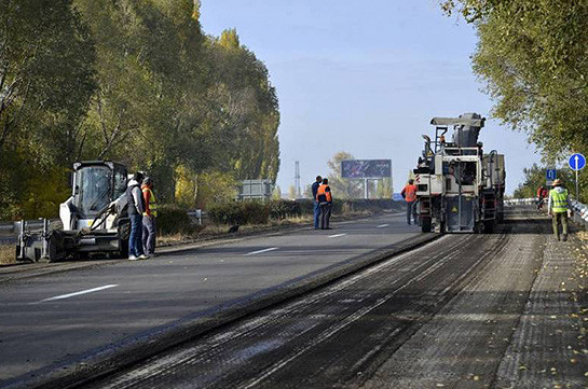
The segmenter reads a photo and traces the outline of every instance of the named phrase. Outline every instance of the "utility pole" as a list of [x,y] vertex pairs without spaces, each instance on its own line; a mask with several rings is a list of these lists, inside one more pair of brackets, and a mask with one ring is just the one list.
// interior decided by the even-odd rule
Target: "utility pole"
[[297,198],[301,198],[301,183],[300,170],[300,166],[299,161],[295,161],[295,186]]

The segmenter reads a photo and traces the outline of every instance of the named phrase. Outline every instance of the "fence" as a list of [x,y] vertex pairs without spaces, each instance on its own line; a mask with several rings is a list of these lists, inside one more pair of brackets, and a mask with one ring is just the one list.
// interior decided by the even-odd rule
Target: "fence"
[[571,203],[572,203],[572,207],[574,211],[574,221],[577,222],[584,224],[585,227],[588,227],[588,206],[575,200],[572,200]]
[[525,198],[521,199],[508,199],[504,200],[504,204],[507,205],[535,205],[538,201],[534,198]]
[[[588,205],[582,203],[574,199],[571,199],[571,203],[574,214],[573,221],[581,224],[588,229]],[[533,205],[537,204],[537,198],[526,198],[524,199],[509,199],[504,201],[505,205]],[[547,199],[545,199],[545,205],[545,209],[547,206]]]

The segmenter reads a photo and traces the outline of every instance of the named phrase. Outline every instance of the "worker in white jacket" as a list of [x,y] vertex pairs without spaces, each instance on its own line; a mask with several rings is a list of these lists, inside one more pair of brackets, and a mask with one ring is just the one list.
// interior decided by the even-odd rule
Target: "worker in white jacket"
[[139,171],[128,181],[126,193],[128,206],[127,210],[130,220],[129,251],[129,260],[145,259],[149,257],[144,254],[142,239],[142,219],[145,208],[144,206],[142,193],[140,188],[140,184],[143,180],[143,176]]

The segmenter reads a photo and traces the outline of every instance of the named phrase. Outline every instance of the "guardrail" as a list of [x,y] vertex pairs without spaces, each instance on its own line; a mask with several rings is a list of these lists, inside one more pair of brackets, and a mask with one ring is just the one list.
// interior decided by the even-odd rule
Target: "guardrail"
[[17,241],[16,236],[14,236],[14,223],[10,222],[4,222],[0,223],[0,245],[8,245],[13,244]]
[[[15,227],[14,222],[0,222],[0,245],[6,245],[15,244],[17,241],[17,237],[15,233]],[[43,229],[43,219],[34,220],[26,221],[28,227],[34,230]]]
[[538,201],[534,198],[525,198],[521,199],[508,199],[504,200],[504,204],[507,205],[535,205]]
[[1,222],[0,225],[0,235],[3,235],[12,234],[14,230],[14,223],[12,222]]
[[586,205],[575,200],[571,200],[573,211],[574,209],[574,216],[573,220],[576,222],[581,222],[586,226],[588,226],[588,205]]
[[[571,203],[574,213],[573,222],[582,223],[588,230],[588,205],[582,203],[574,199],[571,199]],[[510,199],[504,201],[505,205],[537,205],[537,198],[526,198],[524,199]],[[545,199],[544,207],[547,208],[547,199]]]

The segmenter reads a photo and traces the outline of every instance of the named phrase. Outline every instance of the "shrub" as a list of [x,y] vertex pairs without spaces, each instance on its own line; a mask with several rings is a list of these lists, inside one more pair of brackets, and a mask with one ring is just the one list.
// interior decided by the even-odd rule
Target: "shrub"
[[301,202],[286,200],[279,200],[273,201],[269,204],[270,215],[272,219],[285,219],[289,217],[300,217],[302,214],[302,209]]
[[163,206],[158,209],[157,223],[158,233],[163,235],[178,234],[184,234],[188,235],[194,233],[194,226],[193,226],[186,210],[173,206]]
[[226,203],[222,203],[216,204],[208,208],[207,211],[208,218],[214,223],[219,224],[244,224],[245,220],[244,215],[240,206],[238,205],[241,203],[231,202]]
[[269,204],[264,204],[259,202],[253,201],[247,201],[239,204],[243,205],[242,206],[246,224],[267,224],[269,220],[270,211]]

